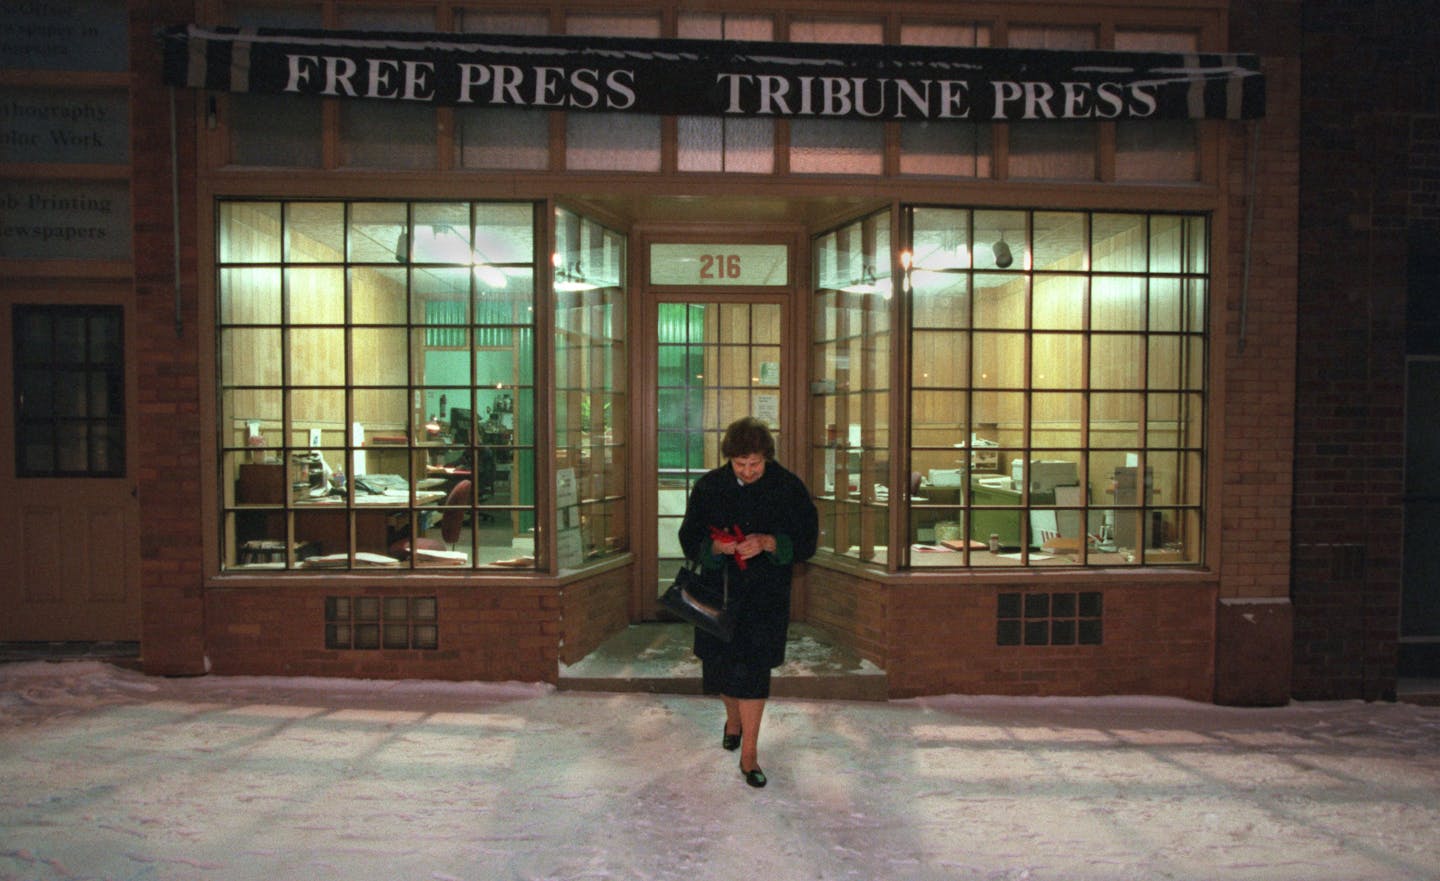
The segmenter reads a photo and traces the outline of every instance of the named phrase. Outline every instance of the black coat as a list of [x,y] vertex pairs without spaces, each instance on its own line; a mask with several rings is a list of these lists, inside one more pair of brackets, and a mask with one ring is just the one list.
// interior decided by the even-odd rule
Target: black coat
[[[694,645],[695,654],[705,660],[731,657],[773,668],[783,663],[790,610],[792,566],[813,556],[818,538],[818,514],[810,494],[801,479],[771,459],[761,477],[750,485],[740,485],[728,463],[703,475],[693,487],[679,532],[679,541],[688,558],[699,562],[707,578],[719,580],[722,567],[729,572],[729,605],[736,618],[736,635],[729,645],[697,628]],[[711,525],[726,530],[737,525],[742,533],[773,534],[777,539],[777,552],[760,554],[746,561],[746,568],[741,571],[733,557],[717,557],[711,553]]]

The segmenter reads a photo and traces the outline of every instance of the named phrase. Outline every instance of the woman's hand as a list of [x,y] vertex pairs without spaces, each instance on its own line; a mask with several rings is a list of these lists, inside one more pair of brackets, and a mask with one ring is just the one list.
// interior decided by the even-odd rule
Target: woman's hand
[[742,559],[749,559],[766,552],[774,552],[776,548],[776,541],[773,535],[756,533],[745,535],[744,540],[736,544],[734,552]]

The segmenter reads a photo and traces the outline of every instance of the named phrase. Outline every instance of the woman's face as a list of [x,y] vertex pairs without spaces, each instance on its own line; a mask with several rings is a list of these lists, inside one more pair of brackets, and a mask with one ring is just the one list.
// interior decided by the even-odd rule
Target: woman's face
[[740,483],[748,485],[762,477],[765,470],[766,460],[762,454],[757,453],[730,459],[732,468]]

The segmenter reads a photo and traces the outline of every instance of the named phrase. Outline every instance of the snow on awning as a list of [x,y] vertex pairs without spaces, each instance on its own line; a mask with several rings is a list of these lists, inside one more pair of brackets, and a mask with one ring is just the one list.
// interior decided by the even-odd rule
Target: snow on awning
[[289,94],[440,105],[681,115],[992,122],[1039,120],[1255,119],[1264,115],[1265,88],[1257,56],[1247,54],[1080,51],[550,36],[529,36],[216,27],[174,25],[162,33],[167,85],[272,96]]

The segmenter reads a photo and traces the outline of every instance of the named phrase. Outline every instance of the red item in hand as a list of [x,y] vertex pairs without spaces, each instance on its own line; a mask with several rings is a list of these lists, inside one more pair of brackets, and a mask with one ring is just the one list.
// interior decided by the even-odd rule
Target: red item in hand
[[[744,536],[738,525],[734,525],[728,531],[712,525],[709,529],[713,541],[732,541],[738,543],[744,541]],[[747,566],[747,561],[741,557],[737,550],[734,555],[738,568],[744,570]]]

